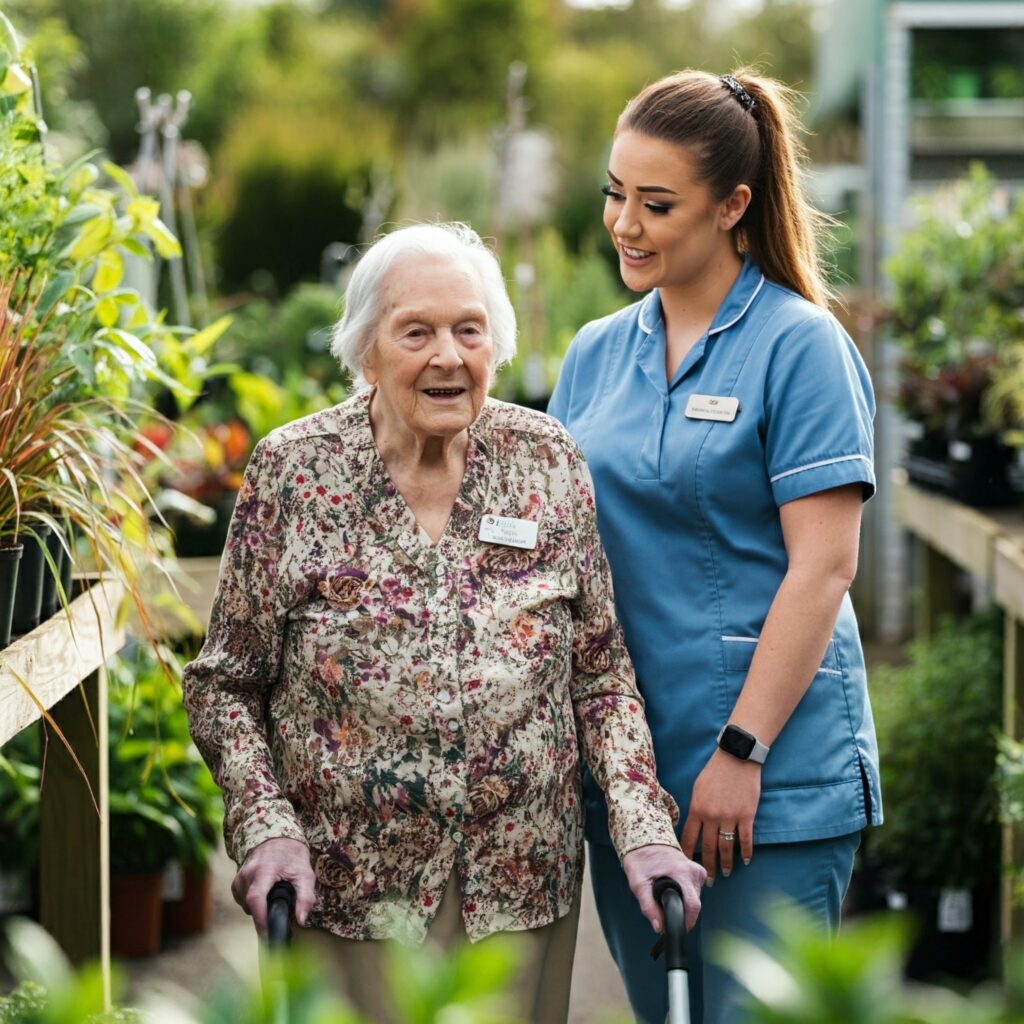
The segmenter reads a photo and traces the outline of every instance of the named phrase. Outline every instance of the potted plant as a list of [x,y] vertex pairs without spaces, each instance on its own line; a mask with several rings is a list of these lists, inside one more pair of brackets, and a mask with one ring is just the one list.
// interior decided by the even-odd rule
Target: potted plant
[[1000,873],[1000,834],[995,774],[998,732],[1002,715],[1002,621],[998,609],[957,622],[948,619],[934,636],[910,643],[908,663],[899,667],[880,667],[872,673],[871,692],[878,735],[886,823],[871,835],[871,847],[892,890],[904,894],[921,921],[921,931],[906,970],[918,979],[944,974],[962,977],[983,977],[990,971],[994,934],[994,908]]
[[[164,260],[180,256],[180,248],[158,216],[159,203],[139,193],[125,171],[87,156],[66,167],[43,152],[43,125],[32,102],[31,73],[20,60],[13,31],[0,32],[0,57],[13,70],[0,84],[0,371],[5,384],[0,400],[0,549],[14,548],[23,534],[38,539],[48,527],[53,533],[49,547],[37,545],[59,605],[68,603],[61,570],[73,553],[80,557],[79,570],[109,575],[122,581],[146,633],[148,616],[139,583],[140,566],[161,564],[167,545],[152,524],[150,494],[140,474],[146,440],[137,428],[158,389],[170,389],[185,408],[201,390],[209,348],[228,325],[225,319],[196,332],[173,327],[132,288],[124,286],[127,260],[150,257],[150,246]],[[16,555],[0,554],[0,594],[4,583],[3,569]]]
[[977,163],[965,178],[916,205],[916,223],[900,236],[899,245],[884,267],[893,288],[887,319],[902,356],[896,401],[912,423],[907,468],[911,479],[927,487],[940,489],[969,504],[1007,505],[1020,499],[1010,470],[1024,435],[1024,320],[1019,313],[1024,304],[1024,197],[1013,198]]
[[[170,650],[162,650],[159,656],[141,647],[115,661],[111,674],[111,871],[118,875],[158,874],[162,901],[160,929],[166,934],[183,935],[205,930],[210,916],[210,858],[217,845],[223,811],[220,792],[191,739],[180,690],[180,662]],[[136,877],[131,884],[144,884]]]
[[[109,690],[109,799],[111,952],[121,956],[146,956],[157,952],[160,944],[163,882],[165,868],[182,839],[179,821],[170,810],[171,798],[158,775],[153,775],[152,745],[153,717],[136,715],[135,699],[132,687],[112,680]],[[141,716],[145,735],[134,736]]]

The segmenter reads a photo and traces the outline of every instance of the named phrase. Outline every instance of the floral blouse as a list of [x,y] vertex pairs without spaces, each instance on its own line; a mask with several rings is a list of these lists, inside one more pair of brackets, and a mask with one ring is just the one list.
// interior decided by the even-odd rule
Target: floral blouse
[[[466,933],[474,941],[496,931],[538,928],[566,914],[581,885],[583,861],[580,751],[609,799],[612,837],[620,855],[648,843],[674,844],[675,803],[657,783],[651,740],[621,632],[615,619],[609,571],[599,543],[590,478],[579,449],[559,423],[541,414],[489,399],[470,433],[464,480],[442,537],[433,545],[393,484],[374,445],[365,394],[276,430],[256,446],[237,499],[205,646],[184,673],[184,693],[193,735],[224,793],[227,850],[239,865],[261,842],[283,836],[306,842],[317,879],[316,903],[308,923],[348,938],[422,940],[453,870],[457,871]],[[481,519],[487,514],[537,521],[537,544],[530,550],[480,541]]]

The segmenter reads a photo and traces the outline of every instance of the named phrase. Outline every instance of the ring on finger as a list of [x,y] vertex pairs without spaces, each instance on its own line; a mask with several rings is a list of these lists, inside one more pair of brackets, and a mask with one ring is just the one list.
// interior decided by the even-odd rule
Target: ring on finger
[[728,842],[734,841],[736,836],[734,832],[730,831],[719,830],[719,834],[720,838]]

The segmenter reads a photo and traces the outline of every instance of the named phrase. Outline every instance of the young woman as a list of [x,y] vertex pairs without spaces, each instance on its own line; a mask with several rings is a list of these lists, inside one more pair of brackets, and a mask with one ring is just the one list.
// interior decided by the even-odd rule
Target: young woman
[[[691,1010],[694,1022],[721,1024],[741,1020],[742,989],[714,960],[714,939],[723,932],[763,941],[769,897],[779,893],[799,902],[829,932],[836,929],[862,827],[881,822],[876,746],[857,625],[847,591],[856,569],[861,505],[873,492],[871,384],[858,352],[828,309],[817,255],[820,218],[802,196],[796,128],[784,86],[744,70],[720,77],[688,70],[654,83],[632,100],[619,119],[610,158],[604,217],[626,286],[647,296],[617,314],[583,326],[568,353],[549,409],[580,441],[595,480],[600,532],[612,566],[617,607],[647,706],[661,781],[683,809],[682,847],[709,871],[700,920],[689,937]],[[609,840],[599,791],[588,786],[589,859],[601,921],[639,1021],[661,1024],[667,1011],[662,967],[649,959],[650,929],[638,911]]]

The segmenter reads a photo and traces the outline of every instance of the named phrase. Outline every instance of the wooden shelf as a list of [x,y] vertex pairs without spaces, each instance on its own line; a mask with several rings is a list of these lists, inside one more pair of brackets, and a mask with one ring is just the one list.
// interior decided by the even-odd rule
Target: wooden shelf
[[[1024,736],[1024,509],[972,509],[908,483],[905,472],[899,469],[892,477],[894,517],[916,538],[920,590],[915,627],[918,635],[926,635],[934,629],[940,617],[954,608],[955,568],[964,569],[985,581],[991,589],[994,601],[1004,610],[1003,727],[1007,735],[1018,739]],[[1011,873],[1004,869],[1001,905],[1001,936],[1007,944],[1024,939],[1024,910],[1014,903]],[[1024,830],[1007,826],[1003,831],[1002,861],[1005,869],[1024,861]]]
[[0,651],[0,745],[41,717],[40,707],[51,708],[90,675],[98,670],[125,643],[125,627],[119,621],[118,611],[124,592],[121,583],[100,580],[72,601],[67,614],[62,611]]
[[[126,643],[131,619],[122,612],[124,588],[118,581],[99,581],[70,603],[68,610],[54,616],[0,652],[0,745],[45,715],[49,723],[46,781],[40,796],[40,920],[75,965],[98,959],[108,1005],[110,996],[109,911],[109,819],[106,661]],[[180,598],[194,617],[191,630],[206,628],[219,570],[219,558],[180,560],[174,575]],[[165,582],[146,593],[156,633],[169,637],[190,632],[189,625],[171,610],[172,596]],[[74,755],[59,738],[62,733]]]

